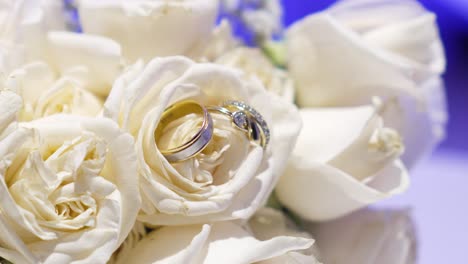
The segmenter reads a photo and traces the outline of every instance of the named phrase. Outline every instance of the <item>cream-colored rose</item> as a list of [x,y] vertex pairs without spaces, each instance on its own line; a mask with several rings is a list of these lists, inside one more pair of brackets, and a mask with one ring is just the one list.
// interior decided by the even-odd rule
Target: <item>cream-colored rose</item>
[[57,115],[25,123],[19,123],[17,129],[0,140],[0,256],[14,263],[105,263],[128,235],[135,221],[140,203],[138,184],[137,165],[133,139],[129,134],[123,133],[115,123],[108,119],[94,119],[69,115]]
[[[216,64],[196,63],[184,57],[169,57],[152,60],[148,65],[138,64],[133,67],[117,80],[111,93],[105,104],[105,116],[110,117],[137,138],[136,146],[140,165],[141,189],[143,204],[138,220],[154,225],[176,225],[235,219],[248,219],[266,200],[283,171],[301,126],[300,117],[295,106],[273,94],[267,92],[260,82],[251,79],[241,72],[234,69]],[[164,109],[173,103],[187,99],[195,100],[203,105],[217,105],[228,99],[241,100],[253,107],[263,115],[271,130],[271,141],[266,151],[252,143],[243,132],[233,127],[232,121],[223,115],[213,113],[214,125],[214,134],[210,143],[201,154],[186,161],[172,164],[165,159],[156,144],[154,133]],[[196,114],[173,122],[157,143],[162,148],[179,145],[192,135],[199,128],[202,118]]]
[[0,22],[2,26],[0,33],[0,70],[2,75],[6,75],[13,69],[22,65],[31,53],[26,49],[39,49],[43,47],[42,38],[41,34],[53,30],[62,30],[66,28],[62,1],[57,0],[24,1],[8,0],[4,0],[0,2]]
[[[248,224],[250,230],[256,238],[263,241],[266,240],[281,236],[299,237],[312,239],[310,234],[302,230],[290,219],[281,211],[270,208],[262,208],[249,220]],[[314,246],[303,250],[289,253],[271,260],[267,263],[287,263],[310,264],[319,263],[315,257],[319,255],[314,243]]]
[[77,80],[88,90],[97,95],[103,96],[107,96],[115,80],[123,71],[126,65],[122,56],[121,46],[113,40],[103,37],[86,34],[82,34],[66,32],[51,32],[46,35],[47,39],[47,49],[46,53],[48,57],[44,59],[54,67],[55,71],[62,75],[72,76]]
[[0,12],[0,19],[4,20],[5,26],[0,34],[0,89],[11,89],[25,97],[25,106],[30,108],[25,110],[29,112],[27,120],[36,115],[32,112],[40,113],[38,117],[57,112],[85,114],[95,115],[100,109],[101,101],[94,95],[107,96],[113,82],[124,66],[122,60],[120,44],[106,38],[62,31],[51,31],[64,28],[64,24],[52,20],[61,18],[53,12],[63,13],[61,1],[52,1],[42,0],[35,4],[31,1],[18,1],[17,3],[8,5],[0,11],[6,13],[4,18]]
[[[16,128],[15,124],[17,120],[18,114],[22,106],[22,102],[21,97],[14,93],[10,91],[0,91],[0,141],[10,132]],[[15,127],[9,128],[12,123]]]
[[46,64],[42,62],[38,62],[29,64],[12,72],[7,79],[4,85],[5,89],[11,90],[21,95],[24,103],[19,116],[19,120],[24,121],[28,121],[55,114],[64,113],[88,116],[95,116],[102,111],[103,101],[85,89],[81,82],[72,76],[60,76],[55,72]]
[[399,135],[395,130],[387,127],[381,115],[385,106],[376,101],[375,105],[345,108],[327,108],[305,109],[300,110],[304,125],[290,160],[289,166],[277,185],[276,193],[279,200],[288,208],[298,215],[308,220],[314,220],[323,221],[339,217],[388,197],[402,192],[407,189],[409,180],[406,170],[399,158],[403,150],[403,144]]
[[202,62],[213,62],[224,54],[232,50],[241,45],[241,40],[237,39],[233,32],[232,28],[228,20],[222,20],[220,24],[211,32],[210,36],[202,40],[188,52],[187,56],[197,61]]
[[413,224],[407,210],[380,211],[376,210],[363,210],[355,213],[344,218],[325,223],[306,225],[306,229],[312,233],[317,241],[317,245],[321,254],[321,259],[324,263],[345,264],[380,263],[381,264],[411,264],[416,263],[416,236]]
[[292,80],[287,72],[274,66],[270,60],[266,57],[260,49],[254,48],[240,47],[223,55],[216,61],[217,63],[241,69],[248,74],[248,75],[261,81],[267,90],[277,94],[290,102],[294,102],[294,85]]
[[124,56],[133,62],[141,58],[147,62],[153,58],[159,56],[185,55],[199,42],[204,41],[210,34],[215,24],[218,10],[218,0],[185,0],[177,1],[155,0],[131,1],[112,0],[108,1],[79,0],[79,13],[84,32],[106,36],[113,39],[122,45]]
[[14,69],[1,81],[2,89],[10,90],[20,94],[24,101],[20,116],[20,121],[27,121],[54,114],[63,113],[90,116],[96,116],[102,111],[103,101],[102,96],[106,96],[110,90],[113,82],[122,70],[123,66],[121,59],[120,46],[111,40],[100,37],[66,32],[42,32],[38,40],[44,44],[41,48],[33,49],[25,48],[25,52],[31,56],[22,61],[23,66]]
[[[66,20],[65,9],[63,0],[38,0],[39,3],[44,13],[44,17],[46,26],[51,30],[65,30],[67,25]],[[27,0],[23,2],[28,2]]]
[[183,264],[187,263],[200,264],[224,263],[229,264],[248,264],[252,263],[271,264],[288,263],[283,261],[288,259],[292,263],[311,264],[318,263],[311,257],[300,254],[294,251],[309,249],[312,245],[314,240],[300,237],[281,236],[261,241],[253,236],[247,229],[233,222],[221,222],[212,224],[184,226],[163,227],[152,232],[137,244],[132,251],[118,259],[116,263],[155,264]]
[[[445,68],[445,59],[435,20],[435,14],[426,11],[418,2],[411,0],[403,1],[381,0],[357,0],[353,1],[340,1],[329,9],[299,21],[288,29],[286,40],[289,57],[289,67],[291,74],[297,85],[297,101],[300,107],[336,106],[366,105],[373,96],[395,98],[401,106],[401,114],[398,118],[407,126],[398,128],[406,144],[418,142],[413,148],[409,148],[404,157],[405,164],[410,167],[428,150],[443,138],[446,120],[446,109],[432,103],[444,100],[443,84],[439,79]],[[428,127],[423,136],[416,135],[414,127]],[[428,85],[428,81],[434,83],[435,78],[437,85]],[[387,121],[392,128],[392,121]]]

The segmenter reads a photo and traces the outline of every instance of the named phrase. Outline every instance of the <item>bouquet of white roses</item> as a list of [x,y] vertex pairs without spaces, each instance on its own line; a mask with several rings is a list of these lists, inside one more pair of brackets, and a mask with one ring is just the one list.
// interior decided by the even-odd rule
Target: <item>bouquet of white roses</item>
[[[434,15],[412,0],[344,0],[319,13],[312,14],[287,28],[281,24],[282,6],[273,0],[220,1],[214,0],[1,0],[0,7],[0,258],[2,263],[233,263],[392,263],[413,263],[415,259],[413,229],[406,211],[374,211],[364,207],[406,190],[409,184],[408,170],[444,137],[446,118],[443,84],[440,77],[446,65]],[[234,35],[233,24],[243,27],[256,44],[249,47]]]

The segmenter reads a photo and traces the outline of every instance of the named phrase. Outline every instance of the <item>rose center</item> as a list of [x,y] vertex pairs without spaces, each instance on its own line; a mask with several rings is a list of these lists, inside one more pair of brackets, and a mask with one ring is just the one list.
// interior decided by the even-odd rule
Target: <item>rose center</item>
[[[214,131],[213,136],[210,142],[201,153],[190,159],[182,162],[171,164],[178,171],[179,175],[188,179],[196,185],[200,187],[214,185],[220,185],[226,183],[235,175],[237,167],[249,150],[249,141],[243,132],[236,128],[235,124],[244,127],[246,120],[240,111],[233,120],[220,114],[212,114],[214,125]],[[158,142],[158,146],[163,148],[176,147],[188,141],[200,128],[202,122],[202,118],[198,116],[185,116],[169,124]]]
[[[90,135],[85,134],[61,145],[40,150],[32,150],[28,148],[18,150],[5,176],[12,197],[22,210],[32,213],[34,217],[27,220],[35,222],[41,227],[64,231],[75,230],[94,226],[98,208],[98,197],[104,197],[114,189],[113,185],[102,180],[97,180],[104,166],[106,150],[104,143]],[[93,186],[97,181],[100,186]]]

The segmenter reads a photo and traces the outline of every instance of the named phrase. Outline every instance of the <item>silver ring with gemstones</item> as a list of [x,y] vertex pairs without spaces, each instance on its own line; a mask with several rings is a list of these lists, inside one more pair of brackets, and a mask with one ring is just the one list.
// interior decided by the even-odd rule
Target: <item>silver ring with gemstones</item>
[[225,115],[230,117],[235,127],[247,134],[248,138],[259,145],[265,149],[270,141],[270,131],[268,126],[262,115],[256,110],[250,106],[243,102],[239,101],[230,100],[225,102],[220,106],[211,106],[207,107],[208,111],[213,112],[217,112]]

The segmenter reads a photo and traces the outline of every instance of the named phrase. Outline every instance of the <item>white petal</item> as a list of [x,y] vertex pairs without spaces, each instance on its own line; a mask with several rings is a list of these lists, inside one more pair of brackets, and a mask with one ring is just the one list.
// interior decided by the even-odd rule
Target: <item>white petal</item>
[[114,81],[123,69],[120,45],[112,40],[103,37],[81,34],[65,32],[52,32],[48,34],[49,51],[53,59],[52,63],[62,75],[66,74],[74,76],[83,82],[83,86],[100,95],[107,95]]
[[240,226],[230,222],[226,222],[217,224],[198,226],[164,227],[152,232],[150,235],[143,239],[125,259],[139,264],[156,263],[184,263],[205,264],[218,263],[221,259],[223,263],[242,264],[246,264],[275,258],[296,250],[300,250],[308,248],[312,245],[313,241],[308,239],[289,237],[278,237],[265,241],[260,241],[256,239]]
[[[418,88],[421,82],[432,75],[443,73],[445,62],[433,15],[421,11],[421,7],[411,1],[361,1],[345,2],[320,14],[312,15],[298,22],[288,30],[287,40],[290,57],[290,70],[298,85],[298,98],[300,106],[313,106],[346,105],[362,103],[374,96],[402,95],[422,98]],[[413,8],[417,10],[407,12],[405,8]]]
[[[340,108],[317,108],[303,109],[300,111],[304,124],[304,126],[298,139],[298,143],[293,153],[294,156],[306,160],[327,163],[351,175],[357,179],[364,180],[380,170],[387,164],[399,156],[403,152],[403,147],[400,139],[397,133],[384,127],[383,121],[379,114],[381,108],[386,108],[378,104],[358,107]],[[357,161],[355,157],[361,157]]]
[[8,77],[5,82],[6,89],[14,91],[20,95],[24,99],[25,108],[33,108],[38,97],[53,84],[56,76],[53,70],[50,66],[43,62],[35,62],[23,66],[22,68],[17,69],[11,73]]
[[63,17],[63,12],[56,13],[56,9],[52,11],[48,6],[43,5],[42,1],[3,1],[0,7],[0,19],[2,26],[0,33],[1,44],[0,45],[0,66],[2,69],[2,73],[7,75],[14,69],[26,63],[39,58],[43,58],[45,45],[44,36],[49,29],[56,28],[63,28],[65,24],[59,25],[51,22],[52,18],[59,20]]
[[294,94],[295,94],[293,82],[289,75],[286,71],[276,68],[260,49],[252,48],[240,47],[225,54],[216,60],[217,63],[237,68],[243,71],[253,78],[256,78],[262,82],[266,89],[280,96],[290,102],[294,102]]
[[10,124],[16,120],[18,113],[22,106],[22,102],[21,97],[14,93],[9,91],[0,91],[0,135]]
[[122,45],[124,54],[131,62],[141,59],[148,61],[157,56],[181,55],[186,53],[199,42],[208,37],[215,22],[218,6],[218,0],[179,1],[175,2],[158,0],[154,1],[106,1],[80,0],[79,5],[79,12],[84,32],[110,37]]
[[[266,240],[271,239],[277,236],[290,236],[308,238],[312,239],[309,233],[300,230],[298,226],[281,211],[270,208],[261,208],[249,221],[249,227],[256,238],[263,241]],[[314,247],[295,252],[290,252],[281,256],[259,262],[262,263],[299,263],[303,264],[310,263],[319,263],[314,256],[318,254],[314,243]]]
[[320,264],[320,263],[314,256],[301,254],[302,253],[292,252],[291,252],[278,257],[276,257],[271,259],[258,262],[256,263],[259,264],[287,264],[291,263],[298,264]]
[[[348,30],[328,15],[320,14],[306,18],[288,30],[288,48],[290,56],[289,66],[293,77],[297,83],[298,99],[299,105],[304,107],[313,106],[350,105],[368,102],[371,96],[386,96],[399,93],[414,94],[416,89],[414,82],[406,77],[407,72],[411,69],[400,61],[389,63],[389,55],[385,54],[380,50],[371,49],[362,42],[357,34]],[[333,45],[325,44],[326,43],[333,43]]]
[[415,263],[416,251],[415,231],[412,223],[407,211],[383,211],[363,210],[355,213],[346,217],[326,223],[316,224],[308,224],[306,228],[316,237],[319,249],[324,263],[349,264],[376,263],[391,264],[404,264]]
[[366,106],[343,108],[306,108],[299,110],[303,121],[303,126],[294,153],[312,160],[320,162],[327,162],[331,160],[354,142],[359,137],[369,121],[375,114],[375,108],[371,105]]
[[283,211],[278,210],[271,208],[265,207],[258,210],[255,214],[249,221],[249,225],[250,229],[256,238],[260,240],[265,240],[270,239],[276,236],[281,236],[281,235],[302,237],[307,238],[312,238],[309,234],[305,232],[301,232],[299,227],[290,219],[288,217]]
[[207,249],[207,254],[202,264],[216,264],[221,258],[227,264],[253,263],[278,257],[293,251],[306,249],[312,246],[314,240],[303,238],[282,236],[263,241],[259,241],[239,226],[228,222],[213,225],[209,240],[210,242]]
[[339,217],[364,207],[368,205],[400,193],[406,190],[409,184],[408,174],[400,162],[391,163],[374,176],[371,182],[367,183],[356,180],[354,177],[328,165],[296,158],[291,162],[290,166],[278,184],[276,189],[279,200],[288,208],[298,215],[305,219],[317,221],[325,221]]
[[18,236],[15,232],[12,232],[11,228],[4,222],[6,222],[2,215],[0,217],[0,232],[2,235],[0,239],[0,242],[2,242],[2,246],[0,248],[0,255],[4,258],[8,260],[13,263],[33,263],[37,262],[37,259]]
[[395,98],[394,107],[386,108],[383,112],[383,116],[386,124],[398,130],[403,137],[405,148],[405,152],[402,158],[406,166],[410,169],[429,156],[437,145],[446,137],[446,127],[448,120],[448,113],[444,91],[444,86],[441,79],[437,77],[426,81],[421,88],[426,98],[422,101],[418,101],[411,98],[399,97],[401,98]]
[[358,0],[356,1],[341,1],[326,11],[331,14],[341,22],[362,35],[364,41],[380,48],[390,51],[407,58],[422,65],[435,72],[441,73],[445,67],[445,58],[443,53],[443,49],[435,22],[435,15],[427,11],[418,1],[410,0]]
[[171,264],[182,263],[203,263],[199,261],[211,230],[211,225],[204,225],[202,226],[164,227],[151,233],[140,242],[136,246],[128,255],[123,258],[125,260],[118,260],[123,263],[130,262],[140,264]]
[[62,30],[66,29],[66,22],[65,24],[66,19],[64,9],[64,2],[59,0],[40,0],[42,9],[44,10],[44,17],[46,21],[45,21],[47,28],[51,29],[52,30]]
[[198,61],[214,61],[218,58],[240,45],[240,40],[236,39],[232,28],[230,24],[227,20],[222,20],[216,28],[212,30],[211,34],[207,39],[202,39],[196,46],[192,48],[188,54],[188,56]]
[[101,100],[90,92],[86,90],[78,83],[72,79],[62,78],[57,81],[50,89],[45,92],[37,99],[37,103],[34,115],[35,119],[49,115],[62,113],[93,117],[102,111],[102,104]]

